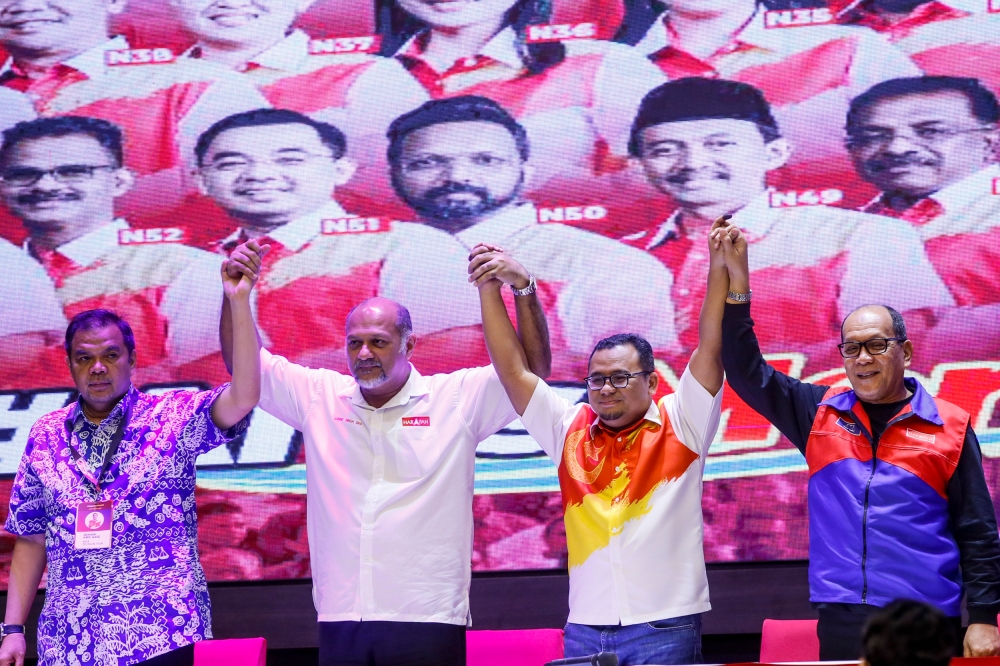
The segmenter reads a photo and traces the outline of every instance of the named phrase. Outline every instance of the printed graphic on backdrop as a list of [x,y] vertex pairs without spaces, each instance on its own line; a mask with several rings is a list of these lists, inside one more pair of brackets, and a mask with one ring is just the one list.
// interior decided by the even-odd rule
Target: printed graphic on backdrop
[[[1000,145],[996,95],[1000,93],[1000,4],[995,0],[712,0],[555,0],[482,0],[442,4],[428,0],[316,0],[299,16],[303,3],[275,0],[269,13],[207,0],[133,0],[124,7],[82,0],[58,22],[27,20],[0,0],[0,130],[7,130],[0,171],[0,495],[7,496],[33,421],[75,399],[61,344],[68,317],[87,309],[106,306],[126,316],[136,333],[139,389],[204,389],[227,380],[218,342],[221,258],[245,238],[264,238],[273,246],[254,298],[264,345],[297,363],[346,372],[344,321],[354,304],[379,294],[408,306],[418,340],[412,363],[425,374],[487,364],[477,292],[466,282],[467,253],[478,241],[500,244],[535,275],[553,339],[552,385],[569,400],[583,400],[588,356],[595,342],[615,332],[637,332],[652,342],[664,393],[673,391],[694,347],[708,267],[706,231],[715,216],[730,212],[751,240],[755,328],[773,365],[804,381],[833,385],[847,382],[836,346],[841,318],[857,304],[886,303],[904,312],[916,352],[912,371],[930,391],[971,412],[991,489],[1000,487]],[[309,577],[305,514],[306,464],[300,432],[258,409],[244,437],[200,457],[197,488],[201,558],[210,581]],[[806,460],[769,424],[727,391],[721,425],[704,467],[705,548],[709,562],[806,558]],[[556,468],[517,421],[479,445],[476,457],[474,570],[554,569],[568,566]],[[442,123],[419,130],[419,150],[389,150],[392,121],[428,102],[463,95],[487,96],[515,120],[461,129]],[[498,26],[492,36],[460,53],[438,33],[458,24]],[[14,538],[0,535],[0,582],[5,584]],[[67,54],[59,63],[34,59],[49,51]],[[19,122],[62,118],[28,131]],[[652,114],[632,136],[641,105]],[[87,518],[101,536],[96,508]]]

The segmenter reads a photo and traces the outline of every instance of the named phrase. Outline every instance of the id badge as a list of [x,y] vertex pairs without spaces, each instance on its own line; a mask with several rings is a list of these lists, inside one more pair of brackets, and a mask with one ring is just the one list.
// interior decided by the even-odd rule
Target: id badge
[[102,549],[111,547],[113,520],[113,501],[107,500],[98,502],[85,502],[78,505],[76,512],[76,518],[75,549]]

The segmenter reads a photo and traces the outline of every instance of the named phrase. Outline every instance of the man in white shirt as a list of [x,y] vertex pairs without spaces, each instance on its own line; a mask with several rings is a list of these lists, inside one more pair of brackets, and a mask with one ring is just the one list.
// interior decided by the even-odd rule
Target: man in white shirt
[[[671,301],[659,297],[670,292],[671,275],[660,263],[645,253],[589,231],[558,223],[543,222],[523,193],[533,175],[528,134],[525,127],[496,102],[485,97],[467,95],[429,102],[394,121],[389,130],[391,175],[396,192],[418,215],[420,223],[398,226],[421,247],[433,247],[435,265],[446,268],[432,272],[414,261],[382,271],[383,285],[423,320],[438,320],[435,341],[446,348],[460,348],[466,364],[487,356],[480,344],[445,344],[449,338],[462,340],[463,330],[473,326],[479,343],[480,308],[475,294],[464,288],[462,273],[469,251],[481,242],[501,246],[532,268],[550,322],[556,361],[554,380],[576,380],[586,372],[588,356],[595,342],[625,327],[646,337],[657,351],[671,352],[676,342]],[[620,279],[623,269],[643,277],[622,290]],[[449,290],[449,308],[441,308],[438,288]]]
[[[315,603],[320,624],[320,665],[464,665],[473,536],[472,502],[476,444],[517,418],[492,366],[423,377],[409,362],[417,340],[407,308],[386,298],[373,298],[356,305],[346,320],[346,352],[351,375],[304,367],[262,349],[263,409],[303,433],[307,462],[307,521]],[[550,361],[545,321],[529,275],[521,265],[501,253],[497,276],[515,290],[517,315],[531,367],[546,375]],[[251,277],[258,273],[268,247],[251,240],[235,249],[231,256]],[[231,323],[224,309],[220,335],[226,355],[231,339]]]
[[701,662],[701,613],[710,609],[703,548],[702,475],[706,456],[719,424],[722,395],[721,324],[729,282],[721,247],[723,236],[740,234],[723,216],[710,229],[708,287],[701,312],[699,344],[674,391],[656,403],[653,399],[659,388],[652,347],[640,335],[618,334],[597,343],[591,355],[586,381],[589,404],[570,404],[529,369],[502,300],[498,276],[499,255],[483,245],[475,249],[469,268],[470,278],[480,289],[486,342],[497,373],[526,429],[557,465],[564,506],[570,575],[570,615],[565,631],[565,656],[582,656],[604,651],[616,652],[621,664],[684,664]]
[[[219,259],[213,254],[184,245],[183,230],[175,227],[134,229],[123,219],[115,217],[115,204],[133,185],[134,174],[124,166],[123,135],[118,127],[101,119],[76,116],[38,119],[21,123],[5,132],[0,150],[0,198],[14,216],[21,221],[28,236],[24,249],[45,268],[67,318],[89,309],[106,308],[128,317],[144,352],[139,361],[139,382],[173,381],[186,378],[181,367],[219,348],[214,323],[222,301],[222,287],[217,278]],[[65,385],[61,366],[47,363],[33,376],[34,388]]]

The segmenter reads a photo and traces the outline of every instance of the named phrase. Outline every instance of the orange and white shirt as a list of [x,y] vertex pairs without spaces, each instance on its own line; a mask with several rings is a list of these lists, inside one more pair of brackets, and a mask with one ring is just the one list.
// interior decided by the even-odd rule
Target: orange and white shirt
[[878,83],[893,78],[920,75],[920,70],[884,37],[866,29],[836,25],[815,25],[792,28],[766,28],[764,12],[758,12],[732,41],[707,58],[700,59],[671,45],[675,40],[665,19],[657,21],[634,48],[646,55],[672,79],[693,76],[729,79],[753,85],[762,91],[771,105],[782,132],[794,148],[789,166],[784,171],[784,184],[802,189],[838,187],[846,192],[865,187],[852,168],[843,144],[845,120],[851,99]]
[[[488,357],[482,338],[478,291],[467,283],[468,251],[480,242],[500,245],[537,279],[539,296],[548,319],[553,355],[552,379],[577,381],[586,374],[589,354],[600,339],[626,330],[645,336],[656,350],[672,351],[676,345],[673,309],[670,302],[671,276],[654,258],[606,237],[566,225],[538,223],[536,208],[530,202],[505,208],[488,219],[453,235],[418,222],[396,225],[394,247],[380,274],[380,293],[409,307],[419,342],[414,362],[424,369],[422,358],[437,353],[453,367],[467,366]],[[622,271],[643,277],[622,288]]]
[[267,102],[245,79],[218,67],[183,58],[160,63],[109,65],[110,54],[129,50],[129,43],[120,36],[50,68],[41,78],[30,78],[10,59],[0,69],[0,85],[27,94],[39,116],[81,115],[103,119],[121,127],[125,138],[125,164],[138,175],[136,186],[119,201],[119,212],[130,217],[147,219],[180,203],[184,194],[194,190],[194,184],[188,174],[194,162],[194,147],[199,136],[215,122],[234,113],[267,106]]
[[685,369],[675,392],[651,404],[640,423],[619,433],[606,428],[587,403],[571,404],[540,379],[520,422],[557,465],[564,509],[570,574],[569,622],[590,625],[629,625],[704,612],[711,609],[704,559],[702,508],[702,478],[705,459],[720,422],[722,389],[714,397]]
[[479,53],[460,59],[441,73],[423,58],[426,34],[417,35],[397,52],[396,57],[435,99],[466,95],[483,95],[499,103],[525,127],[531,144],[531,163],[536,171],[527,184],[529,198],[540,203],[608,202],[621,197],[630,128],[644,94],[667,80],[660,71],[628,46],[597,40],[565,41],[566,57],[562,62],[535,76],[528,73],[517,49],[515,31],[508,27],[494,36]]
[[935,272],[943,281],[957,306],[976,306],[1000,303],[1000,273],[995,269],[1000,262],[1000,165],[994,164],[926,197],[904,211],[896,211],[877,199],[864,208],[866,212],[895,218],[913,226],[923,245]]
[[[125,220],[117,219],[53,250],[42,250],[26,242],[27,249],[41,262],[51,281],[66,317],[94,308],[107,308],[123,316],[134,332],[140,370],[157,366],[157,374],[148,376],[149,380],[169,381],[175,378],[172,369],[219,350],[217,325],[223,297],[219,259],[216,255],[184,245],[177,229],[131,229]],[[59,377],[66,373],[60,368]]]
[[[344,190],[348,192],[354,190],[368,198],[391,195],[386,160],[386,130],[393,120],[430,99],[429,95],[395,60],[361,52],[328,54],[319,49],[310,49],[310,37],[302,30],[296,30],[245,64],[241,70],[273,107],[292,110],[334,125],[347,136],[347,153],[358,165],[359,171]],[[198,60],[199,49],[195,46],[185,54],[192,60]]]

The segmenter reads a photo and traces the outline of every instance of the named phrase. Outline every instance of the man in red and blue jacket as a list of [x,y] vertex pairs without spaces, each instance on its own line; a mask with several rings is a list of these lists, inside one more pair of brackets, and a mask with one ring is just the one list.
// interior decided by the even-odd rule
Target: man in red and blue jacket
[[1000,654],[997,615],[1000,610],[1000,542],[994,508],[984,476],[980,448],[967,411],[930,395],[914,378],[903,378],[914,352],[901,314],[884,305],[863,305],[844,319],[840,349],[850,387],[806,384],[774,370],[762,357],[750,314],[750,290],[746,240],[740,235],[735,242],[723,239],[731,285],[723,322],[723,363],[730,386],[750,406],[770,421],[805,455],[809,470],[810,556],[810,598],[819,610],[820,657],[824,660],[858,659],[863,622],[874,612],[899,598],[919,599],[940,608],[961,629],[961,599],[966,593],[969,624],[964,643],[964,656],[995,656]]

